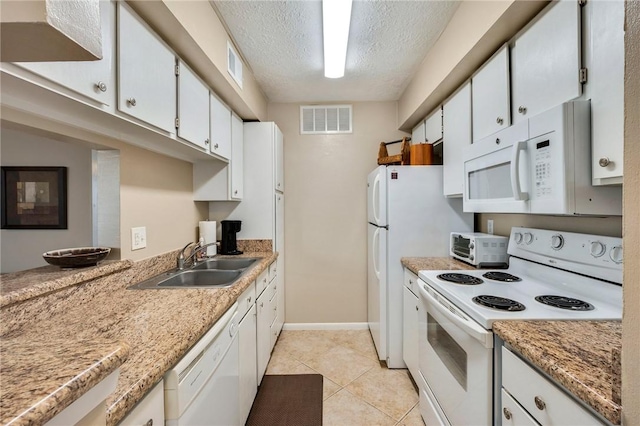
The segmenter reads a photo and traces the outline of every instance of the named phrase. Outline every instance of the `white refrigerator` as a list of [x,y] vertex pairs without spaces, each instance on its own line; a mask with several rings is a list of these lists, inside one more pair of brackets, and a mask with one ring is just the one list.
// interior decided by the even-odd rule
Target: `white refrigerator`
[[380,166],[369,174],[367,183],[368,197],[368,323],[380,361],[386,361],[389,368],[405,368],[402,351],[403,269],[400,259],[404,257],[448,257],[450,232],[456,231],[465,232],[473,231],[475,217],[470,213],[462,213],[462,198],[446,198],[443,194],[442,166]]

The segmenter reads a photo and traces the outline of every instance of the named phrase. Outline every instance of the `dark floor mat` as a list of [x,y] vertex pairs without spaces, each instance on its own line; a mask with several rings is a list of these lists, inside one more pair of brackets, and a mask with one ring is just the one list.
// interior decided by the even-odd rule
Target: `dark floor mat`
[[304,375],[264,375],[246,424],[248,426],[322,426],[323,376],[319,374],[306,374]]

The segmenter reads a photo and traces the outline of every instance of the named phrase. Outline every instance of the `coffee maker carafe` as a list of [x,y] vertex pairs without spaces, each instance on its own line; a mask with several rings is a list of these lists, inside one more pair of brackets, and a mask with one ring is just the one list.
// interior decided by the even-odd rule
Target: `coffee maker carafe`
[[237,250],[237,244],[236,233],[241,230],[241,220],[224,220],[220,222],[222,227],[221,250],[221,254],[226,255],[238,255],[244,252]]

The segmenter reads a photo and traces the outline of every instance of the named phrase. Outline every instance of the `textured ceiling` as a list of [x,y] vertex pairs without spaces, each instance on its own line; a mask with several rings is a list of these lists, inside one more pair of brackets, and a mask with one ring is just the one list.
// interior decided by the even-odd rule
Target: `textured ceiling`
[[440,1],[354,0],[353,5],[345,74],[342,79],[328,79],[323,76],[322,6],[320,1],[313,0],[283,1],[278,0],[262,1],[228,1],[213,0],[214,4],[268,99],[272,102],[382,101],[398,99],[425,56],[439,36],[459,5],[458,1]]

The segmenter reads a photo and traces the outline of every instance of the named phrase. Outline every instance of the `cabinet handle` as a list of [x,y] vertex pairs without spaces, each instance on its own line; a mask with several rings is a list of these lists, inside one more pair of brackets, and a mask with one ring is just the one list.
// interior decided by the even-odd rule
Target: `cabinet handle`
[[499,138],[498,139],[497,137],[495,142],[498,146],[500,143],[501,142]]
[[104,82],[100,81],[95,84],[95,88],[101,91],[102,92],[106,92],[107,90],[107,86]]
[[207,140],[206,138],[204,142],[206,146],[207,145],[210,143],[210,139],[208,137]]
[[418,305],[417,307],[416,305],[416,311],[420,310],[419,309]]
[[145,426],[153,426],[153,419],[149,419],[145,424]]
[[603,157],[599,159],[599,165],[602,167],[607,167],[611,162],[608,157]]
[[135,98],[130,98],[128,99],[127,100],[127,104],[130,106],[135,107],[137,103]]
[[499,117],[497,117],[496,122],[497,124],[502,125],[504,122],[503,118]]
[[238,190],[235,190],[234,193],[234,195],[237,195],[238,194]]
[[219,145],[217,142],[214,146],[215,149],[218,149]]
[[534,399],[535,404],[538,409],[540,410],[544,410],[546,406],[545,402],[539,397],[537,395]]
[[503,407],[503,411],[504,417],[508,420],[510,420],[512,418],[512,414],[509,409],[505,407],[504,409]]
[[260,307],[263,308],[264,306],[264,302],[261,302]]
[[248,305],[249,304],[250,304],[252,300],[252,297],[251,296],[247,298]]
[[521,114],[526,114],[527,110],[528,109],[524,106],[519,106],[518,111]]

